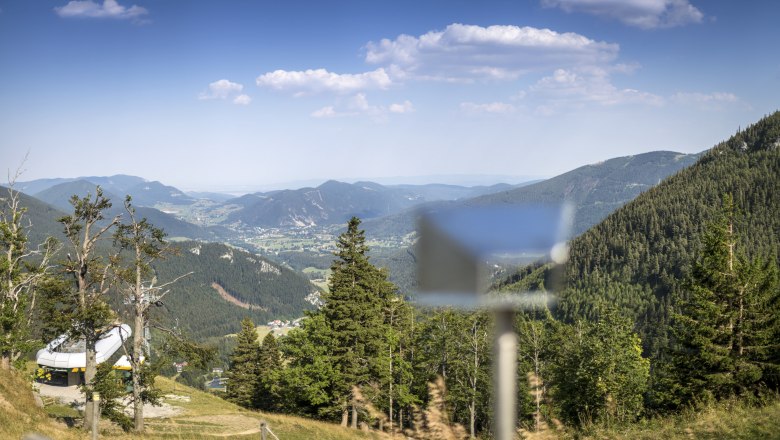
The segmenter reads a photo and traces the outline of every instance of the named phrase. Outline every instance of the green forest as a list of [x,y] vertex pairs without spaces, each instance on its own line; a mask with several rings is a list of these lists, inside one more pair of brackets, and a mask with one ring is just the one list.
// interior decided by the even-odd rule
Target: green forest
[[[407,297],[408,276],[398,279],[404,288],[391,281],[394,265],[408,267],[415,257],[409,252],[372,254],[360,219],[353,217],[337,240],[327,292],[318,292],[325,304],[317,309],[305,298],[317,291],[303,275],[256,255],[222,244],[191,241],[172,243],[125,199],[126,216],[114,217],[122,205],[96,189],[94,194],[72,196],[70,213],[61,213],[9,189],[0,220],[2,288],[0,353],[3,369],[19,368],[42,342],[61,332],[85,339],[88,354],[102,332],[122,321],[153,327],[153,347],[134,346],[130,356],[158,358],[137,369],[137,401],[154,402],[157,397],[151,379],[175,358],[191,360],[194,368],[204,369],[215,362],[212,350],[198,343],[212,337],[238,332],[233,342],[220,341],[222,351],[230,350],[225,398],[247,408],[303,416],[417,438],[492,438],[493,316],[489,311],[418,308]],[[518,312],[514,323],[518,339],[517,428],[527,435],[547,432],[574,436],[613,426],[636,426],[658,417],[683,414],[719,402],[736,401],[758,406],[775,401],[780,383],[780,192],[780,113],[775,113],[748,127],[701,155],[696,162],[639,195],[573,240],[562,286],[552,285],[553,266],[541,260],[494,282],[496,292],[545,291],[555,296],[555,302]],[[87,401],[129,429],[143,430],[143,423],[130,424],[111,406],[92,398],[93,392],[112,393],[103,382],[104,372],[89,363],[85,375]],[[278,338],[271,334],[258,341],[256,325],[271,319],[292,319],[305,314],[301,326]],[[233,303],[216,294],[221,288]]]
[[[647,191],[574,240],[557,303],[520,313],[515,324],[519,339],[518,423],[528,432],[551,429],[589,430],[595,426],[629,424],[654,417],[678,413],[733,398],[757,404],[772,398],[780,383],[780,345],[778,261],[780,164],[780,114],[776,112],[711,149],[692,165]],[[249,407],[299,414],[355,425],[360,421],[387,430],[412,430],[425,422],[419,409],[437,402],[427,387],[440,376],[444,389],[443,400],[449,419],[470,436],[491,436],[491,314],[477,311],[421,310],[410,306],[387,285],[387,274],[368,263],[364,235],[352,222],[341,238],[333,273],[357,266],[361,272],[343,275],[369,284],[358,288],[333,281],[323,309],[309,313],[303,328],[279,340],[279,354],[287,363],[272,370],[263,369],[241,380],[241,384],[255,377],[265,404],[253,399],[235,400]],[[522,268],[494,285],[497,290],[508,292],[550,289],[551,267],[543,262]],[[264,347],[252,338],[245,347],[235,353],[260,352]],[[245,359],[233,357],[233,369],[240,369]]]

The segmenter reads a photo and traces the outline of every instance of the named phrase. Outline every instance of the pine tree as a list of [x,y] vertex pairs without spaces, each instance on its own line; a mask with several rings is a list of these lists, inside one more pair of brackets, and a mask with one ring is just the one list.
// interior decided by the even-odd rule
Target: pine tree
[[23,352],[32,348],[34,344],[29,334],[36,300],[37,287],[44,282],[48,275],[50,259],[56,249],[56,242],[51,238],[36,249],[28,245],[28,233],[31,226],[25,218],[26,209],[22,207],[20,193],[12,188],[18,174],[9,183],[8,192],[0,197],[0,369],[7,370],[19,359]]
[[777,386],[777,348],[775,338],[778,334],[777,302],[779,298],[777,265],[757,259],[749,262],[736,247],[738,240],[735,228],[740,221],[732,196],[726,195],[723,200],[723,208],[717,219],[710,224],[704,237],[702,254],[694,264],[691,276],[686,286],[689,297],[681,306],[681,313],[675,315],[673,331],[677,344],[673,362],[677,377],[673,392],[677,406],[689,404],[695,399],[721,398],[758,390],[766,384]]
[[159,399],[159,391],[154,387],[153,374],[150,370],[151,366],[149,348],[145,339],[149,326],[149,314],[151,306],[161,306],[164,298],[170,292],[169,287],[179,279],[191,273],[179,277],[171,281],[158,283],[151,264],[163,259],[172,252],[165,240],[165,232],[151,224],[146,218],[139,219],[131,202],[131,197],[127,195],[124,204],[128,217],[127,223],[119,224],[114,234],[114,242],[123,250],[129,251],[131,255],[126,267],[116,269],[117,276],[120,281],[120,291],[124,298],[124,302],[130,305],[134,323],[132,348],[129,357],[133,387],[132,396],[134,412],[134,431],[144,432],[144,417],[143,413],[144,403],[156,403]]
[[111,270],[115,263],[114,257],[105,258],[98,253],[97,246],[110,230],[119,223],[119,215],[105,223],[104,213],[111,208],[112,204],[108,198],[104,196],[101,188],[97,185],[94,197],[90,194],[82,198],[75,195],[71,197],[70,202],[73,207],[73,213],[58,219],[70,244],[67,259],[62,265],[65,276],[72,276],[75,283],[75,294],[70,297],[74,303],[71,333],[85,340],[85,353],[84,389],[86,396],[84,426],[96,435],[99,422],[99,414],[98,407],[93,399],[94,378],[97,372],[96,344],[101,334],[113,326],[116,315],[107,302],[106,297],[112,286],[114,279],[111,275]]
[[242,319],[241,330],[237,336],[237,344],[230,358],[230,366],[226,375],[228,379],[226,393],[227,399],[241,406],[249,408],[253,406],[253,402],[260,376],[259,361],[260,348],[255,325],[249,317]]
[[258,363],[259,373],[259,378],[255,395],[255,401],[254,405],[261,410],[272,410],[276,408],[278,397],[274,394],[278,381],[279,375],[279,371],[282,367],[281,357],[276,338],[271,331],[264,338],[260,347]]
[[329,293],[325,295],[325,304],[322,309],[326,325],[330,332],[332,340],[331,358],[338,375],[333,385],[334,406],[342,408],[342,424],[346,424],[348,406],[352,407],[352,427],[357,428],[358,409],[352,399],[352,387],[368,385],[377,369],[376,361],[381,354],[385,344],[384,306],[394,294],[394,286],[388,282],[386,273],[371,265],[367,257],[368,247],[365,243],[365,232],[359,229],[360,220],[354,216],[348,223],[346,231],[338,237],[336,259],[331,267],[332,273],[329,283]]

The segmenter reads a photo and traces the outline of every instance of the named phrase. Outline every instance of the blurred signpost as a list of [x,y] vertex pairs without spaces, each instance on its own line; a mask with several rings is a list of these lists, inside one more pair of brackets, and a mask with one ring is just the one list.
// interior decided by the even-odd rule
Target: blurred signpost
[[520,265],[543,259],[557,265],[563,264],[568,257],[567,241],[572,219],[572,209],[568,204],[554,205],[527,204],[461,208],[421,213],[418,229],[418,303],[431,306],[449,306],[469,309],[486,308],[493,310],[496,317],[494,352],[495,435],[497,440],[509,440],[514,438],[516,419],[516,389],[517,337],[513,326],[515,314],[518,309],[544,305],[551,299],[546,292],[518,292],[495,294],[489,292],[491,267],[488,262],[499,262]]

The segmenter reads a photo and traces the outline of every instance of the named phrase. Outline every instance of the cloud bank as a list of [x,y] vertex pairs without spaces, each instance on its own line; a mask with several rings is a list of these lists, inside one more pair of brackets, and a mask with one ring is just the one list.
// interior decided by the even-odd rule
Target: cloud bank
[[122,6],[115,0],[104,0],[102,5],[90,0],[74,0],[69,2],[64,6],[54,8],[55,13],[61,17],[66,18],[99,18],[126,19],[137,20],[149,13],[147,9],[136,5],[128,7]]
[[495,80],[512,80],[525,73],[559,67],[567,67],[608,63],[616,58],[620,47],[616,44],[596,41],[575,33],[559,33],[551,30],[507,25],[481,26],[454,23],[439,31],[431,31],[417,37],[403,34],[393,39],[386,39],[367,43],[365,61],[370,64],[387,65],[392,73],[401,78],[442,80],[449,81],[470,81],[482,79]]
[[370,89],[386,89],[391,86],[392,81],[385,69],[380,68],[373,71],[355,74],[341,74],[330,72],[325,69],[310,69],[303,71],[297,71],[277,70],[263,74],[257,77],[256,82],[259,87],[266,87],[281,91],[290,91],[298,96],[315,93],[328,92],[347,94]]
[[619,21],[626,25],[645,29],[666,28],[701,22],[705,15],[687,0],[541,0],[544,6],[558,8],[570,13],[585,13]]

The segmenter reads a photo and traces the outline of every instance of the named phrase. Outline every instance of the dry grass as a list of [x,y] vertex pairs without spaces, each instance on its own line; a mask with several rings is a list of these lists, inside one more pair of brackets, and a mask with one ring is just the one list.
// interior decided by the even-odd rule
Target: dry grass
[[[183,413],[168,419],[148,419],[148,434],[141,436],[123,433],[117,428],[107,423],[101,425],[102,438],[125,440],[156,439],[216,439],[220,438],[253,439],[259,438],[259,424],[263,419],[281,440],[311,440],[388,439],[387,435],[375,432],[361,432],[331,424],[298,417],[249,411],[238,407],[215,396],[177,384],[174,392],[171,379],[158,378],[158,384],[166,394],[189,397],[189,401],[169,397],[167,403],[183,408]],[[653,419],[621,427],[593,427],[587,432],[577,434],[576,438],[625,440],[632,439],[706,439],[780,439],[780,399],[761,407],[755,407],[739,402],[728,402],[712,406],[696,413],[691,412],[672,417]],[[0,439],[21,439],[26,434],[34,432],[56,440],[87,439],[86,433],[76,428],[70,428],[50,417],[35,403],[29,382],[19,373],[0,371]],[[434,404],[434,412],[420,416],[418,422],[427,432],[418,438],[461,438],[465,434],[460,427],[448,426],[446,413]],[[574,433],[563,433],[562,438],[574,438]],[[430,436],[441,428],[442,437]],[[444,388],[430,390],[435,394],[442,392]],[[546,431],[544,439],[555,433]]]
[[35,432],[52,438],[66,440],[83,438],[78,431],[71,431],[64,425],[51,418],[40,408],[36,404],[31,389],[31,385],[20,373],[0,370],[0,439],[19,439],[28,433]]
[[608,429],[598,428],[593,429],[583,438],[604,439],[697,439],[701,440],[730,439],[736,440],[763,439],[780,439],[780,400],[776,400],[766,405],[759,407],[748,405],[743,402],[733,401],[716,404],[697,412],[687,412],[676,416],[654,419],[625,426]]
[[[101,437],[121,440],[160,439],[217,439],[222,438],[259,439],[260,420],[265,420],[273,432],[282,440],[338,440],[387,438],[382,434],[360,432],[336,425],[298,417],[262,413],[246,410],[215,396],[178,384],[174,384],[170,379],[159,377],[157,383],[165,394],[175,396],[165,399],[166,403],[183,408],[183,413],[168,419],[147,419],[147,432],[144,436],[124,433],[117,427],[107,422],[101,424]],[[35,404],[30,384],[21,374],[0,371],[0,439],[20,439],[27,434],[35,433],[57,440],[87,439],[87,433],[77,428],[70,428],[47,415],[46,411]]]

